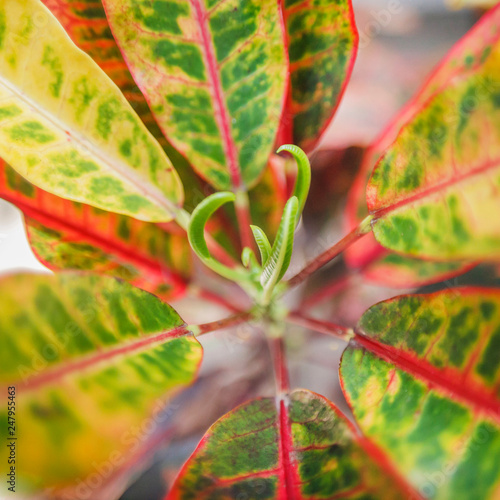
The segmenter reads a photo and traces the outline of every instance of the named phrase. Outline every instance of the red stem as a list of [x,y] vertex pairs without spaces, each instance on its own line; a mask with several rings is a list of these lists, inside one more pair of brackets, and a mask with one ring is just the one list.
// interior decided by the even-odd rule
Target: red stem
[[290,388],[289,377],[286,361],[286,356],[284,342],[282,337],[278,338],[273,338],[269,339],[269,348],[270,350],[274,368],[278,396],[281,398],[285,395],[289,393]]
[[251,320],[253,316],[252,312],[248,311],[246,312],[242,312],[226,318],[212,322],[200,325],[190,326],[197,332],[196,335],[197,337],[201,335],[222,329],[238,325]]
[[368,230],[362,223],[354,229],[334,245],[325,251],[310,262],[297,274],[289,280],[287,282],[288,288],[291,288],[300,284],[308,277],[322,267],[339,255],[347,248],[357,241],[371,230],[371,226]]
[[352,329],[330,322],[309,317],[298,312],[291,312],[286,319],[286,320],[294,324],[322,333],[335,336],[340,339],[347,341],[352,337],[353,333]]

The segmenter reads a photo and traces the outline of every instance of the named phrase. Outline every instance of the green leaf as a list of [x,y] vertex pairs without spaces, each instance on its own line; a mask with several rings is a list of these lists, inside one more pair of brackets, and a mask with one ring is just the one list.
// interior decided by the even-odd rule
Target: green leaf
[[263,230],[265,234],[272,238],[275,236],[280,223],[282,213],[289,196],[287,185],[285,166],[285,159],[277,155],[271,155],[267,166],[257,184],[248,193],[251,216],[252,222]]
[[[118,455],[124,462],[136,443],[133,431],[150,419],[151,412],[163,406],[175,393],[192,382],[196,375],[202,356],[202,348],[176,312],[153,295],[111,278],[73,273],[65,273],[56,276],[21,274],[4,277],[0,282],[0,380],[3,387],[14,386],[16,393],[15,402],[17,466],[16,473],[18,491],[27,494],[48,487],[57,490],[76,487],[95,471],[95,465],[104,464]],[[7,421],[7,401],[5,393],[0,412],[3,423]],[[0,427],[0,437],[4,443],[10,438],[5,424]],[[2,480],[2,492],[6,487],[6,482]]]
[[497,465],[500,460],[500,291],[492,289],[465,288],[447,290],[428,295],[412,295],[397,297],[373,306],[362,317],[355,340],[344,353],[341,364],[341,375],[343,390],[363,433],[422,496],[428,498],[461,500],[473,498],[490,499],[497,498],[500,485],[500,475]]
[[369,456],[349,423],[331,403],[321,396],[305,390],[292,392],[287,408],[282,401],[278,410],[274,400],[270,398],[253,400],[242,405],[224,416],[210,428],[191,457],[184,466],[166,500],[177,500],[217,498],[286,499],[378,498],[389,500],[405,498],[379,467],[377,460]]
[[309,160],[306,154],[298,147],[294,145],[282,145],[277,151],[278,154],[283,151],[287,151],[293,156],[297,163],[297,174],[294,188],[293,195],[297,197],[299,204],[297,215],[297,223],[298,223],[308,196],[311,183],[311,168]]
[[255,183],[266,164],[273,145],[280,118],[286,87],[287,68],[279,9],[275,0],[232,0],[213,5],[200,0],[160,2],[145,2],[138,0],[104,0],[109,21],[134,77],[147,99],[159,125],[173,145],[187,157],[198,173],[218,189],[240,189]]
[[203,200],[195,209],[191,215],[188,230],[188,236],[191,247],[205,265],[215,272],[228,279],[238,282],[246,281],[247,277],[246,271],[241,267],[230,268],[219,262],[212,257],[209,251],[205,238],[205,227],[209,219],[216,210],[226,203],[235,201],[235,197],[234,193],[228,192],[219,192],[211,195]]
[[[168,159],[119,90],[96,64],[73,44],[52,14],[37,0],[13,0],[0,6],[0,32],[5,34],[0,40],[0,154],[10,165],[31,182],[45,190],[63,197],[144,220],[165,221],[171,220],[183,198],[182,186]],[[36,74],[36,78],[27,77]]]
[[269,298],[272,291],[277,283],[281,280],[289,266],[293,249],[293,243],[299,203],[296,197],[292,196],[288,201],[285,207],[276,238],[271,249],[271,253],[264,266],[261,278],[261,284],[264,288],[266,297]]
[[250,225],[251,229],[260,252],[262,266],[265,266],[272,252],[272,249],[269,241],[266,235],[263,230],[259,227],[254,225]]
[[[500,8],[495,8],[470,35],[479,39],[476,43],[485,42],[479,56],[470,55],[463,71],[449,81],[418,108],[401,130],[392,146],[388,148],[374,171],[367,188],[368,210],[374,215],[373,231],[376,239],[385,247],[407,255],[444,260],[488,259],[498,260],[500,253],[500,220],[490,215],[500,209],[498,191],[500,184],[500,104],[498,98],[498,89],[500,85],[500,43],[497,27],[500,20]],[[491,40],[491,32],[495,32],[495,40]]]
[[287,42],[290,64],[290,80],[289,97],[284,115],[282,128],[279,133],[284,142],[292,142],[307,151],[311,151],[330,122],[336,110],[353,68],[357,50],[358,40],[351,0],[318,0],[314,2],[291,0],[283,0],[283,11],[287,34]]
[[165,299],[177,298],[184,293],[191,273],[191,254],[186,235],[172,228],[163,229],[154,224],[111,213],[54,196],[29,183],[0,159],[0,197],[14,204],[23,212],[27,235],[31,246],[38,259],[51,270],[76,270],[91,271],[120,278]]

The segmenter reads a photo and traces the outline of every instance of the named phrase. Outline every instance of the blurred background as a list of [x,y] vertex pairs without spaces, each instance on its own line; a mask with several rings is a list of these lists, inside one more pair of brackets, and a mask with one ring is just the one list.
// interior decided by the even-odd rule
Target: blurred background
[[[336,116],[326,133],[313,160],[317,171],[326,171],[336,186],[336,210],[341,214],[346,192],[354,176],[362,149],[375,139],[398,110],[423,83],[430,71],[456,41],[471,27],[482,12],[477,8],[454,9],[451,1],[447,3],[442,0],[353,0],[360,40],[359,52],[353,75]],[[110,490],[110,498],[124,491],[122,499],[158,499],[162,497],[184,461],[194,449],[203,433],[219,417],[244,401],[257,396],[273,396],[274,384],[268,352],[261,332],[250,326],[243,326],[235,330],[226,330],[201,338],[206,353],[200,380],[167,408],[155,422],[148,422],[148,430],[137,429],[137,437],[141,443],[137,458],[143,465],[142,471],[127,470],[117,476]],[[311,389],[332,400],[349,415],[339,387],[337,369],[343,346],[342,342],[296,327],[290,327],[288,334],[292,386]],[[48,272],[36,259],[28,246],[20,214],[13,206],[0,200],[0,273],[21,269]],[[362,309],[378,301],[402,292],[358,282],[356,289],[358,299],[354,308],[349,293],[334,297],[321,306],[346,325],[354,324]],[[206,322],[225,316],[227,312],[190,300],[173,305],[188,322]],[[333,240],[342,235],[342,226],[340,221],[333,225]],[[340,169],[336,177],[334,168]]]

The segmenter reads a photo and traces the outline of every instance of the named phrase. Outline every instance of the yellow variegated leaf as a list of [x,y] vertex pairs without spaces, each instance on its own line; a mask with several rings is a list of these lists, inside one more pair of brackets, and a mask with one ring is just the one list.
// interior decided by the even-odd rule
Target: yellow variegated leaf
[[500,208],[500,39],[498,35],[500,23],[500,5],[485,16],[472,33],[472,41],[466,40],[467,46],[479,45],[482,50],[466,50],[464,69],[441,89],[420,104],[406,123],[402,126],[393,144],[387,149],[375,168],[367,187],[368,208],[373,217],[373,233],[378,242],[387,248],[409,256],[441,260],[474,260],[479,259],[498,260],[500,253],[500,219],[494,216]]
[[0,155],[33,184],[57,195],[144,220],[155,221],[169,221],[183,198],[182,186],[176,173],[160,146],[148,131],[119,90],[99,67],[84,53],[75,46],[49,10],[38,0],[8,0],[0,3]]
[[180,390],[190,384],[196,376],[202,356],[202,348],[177,313],[155,296],[113,278],[75,273],[63,273],[56,276],[20,274],[3,278],[0,282],[0,382],[3,398],[0,408],[2,449],[0,470],[2,477],[0,496],[8,495],[6,477],[8,443],[15,442],[16,492],[22,496],[48,488],[53,490],[53,498],[78,498],[78,486],[83,482],[91,483],[92,474],[104,464],[120,459],[124,464],[137,448],[137,428],[145,439],[151,430],[152,413],[157,412]]

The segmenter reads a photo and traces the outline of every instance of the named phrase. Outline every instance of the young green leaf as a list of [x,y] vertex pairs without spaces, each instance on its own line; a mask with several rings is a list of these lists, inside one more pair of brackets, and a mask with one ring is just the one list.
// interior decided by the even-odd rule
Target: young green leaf
[[191,457],[184,466],[166,500],[176,500],[220,498],[249,498],[262,500],[356,498],[381,498],[391,500],[407,498],[384,472],[378,459],[369,455],[353,428],[335,407],[323,397],[306,390],[301,390],[291,393],[288,408],[282,401],[278,410],[274,400],[270,398],[253,400],[242,405],[224,416],[210,428]]
[[[16,170],[34,184],[57,195],[144,220],[165,221],[172,219],[183,198],[183,189],[178,177],[160,146],[149,133],[119,90],[96,64],[73,44],[52,14],[37,0],[13,0],[0,6],[0,17],[3,21],[4,36],[0,45],[0,96],[2,101],[0,127],[0,155]],[[27,78],[27,73],[36,74],[37,78]]]
[[291,153],[297,163],[297,175],[294,188],[293,195],[297,197],[299,204],[297,215],[297,223],[298,223],[308,196],[311,182],[311,169],[309,160],[306,154],[298,147],[294,145],[282,145],[277,151],[277,153],[284,151]]
[[212,258],[205,240],[205,227],[209,219],[216,210],[226,203],[235,201],[235,197],[234,193],[228,192],[220,192],[213,194],[206,198],[196,207],[191,216],[188,229],[188,236],[191,247],[205,265],[215,272],[228,279],[238,282],[246,281],[248,276],[245,270],[240,266],[234,268],[230,268]]
[[253,250],[248,247],[245,247],[242,252],[241,260],[242,260],[243,265],[247,268],[255,268],[259,267],[254,253]]
[[165,230],[154,224],[111,213],[54,196],[29,183],[10,167],[0,160],[0,197],[16,205],[23,213],[29,243],[38,259],[51,270],[75,270],[90,271],[121,278],[166,300],[184,294],[191,271],[191,252],[186,236],[173,230]]
[[286,204],[276,238],[274,242],[269,256],[263,269],[261,280],[261,284],[264,289],[264,302],[270,301],[271,294],[276,284],[281,280],[289,266],[293,249],[293,243],[299,203],[296,197],[292,196]]
[[[111,278],[73,273],[66,273],[55,276],[20,274],[2,278],[0,285],[0,379],[3,387],[15,386],[16,448],[19,460],[16,471],[17,487],[26,495],[50,487],[56,489],[75,488],[95,471],[95,464],[104,464],[117,455],[124,461],[136,442],[132,430],[141,426],[153,410],[164,405],[175,393],[192,382],[198,370],[202,356],[202,348],[176,312],[153,295]],[[7,423],[6,396],[0,410],[1,419]],[[5,443],[7,436],[7,425],[0,426],[0,435]],[[2,481],[1,491],[5,493],[6,482]]]
[[261,258],[261,262],[262,266],[265,266],[272,252],[271,246],[266,234],[264,232],[259,226],[251,225],[252,232],[259,249]]
[[273,145],[281,114],[285,94],[287,69],[279,7],[275,0],[232,0],[213,5],[197,0],[147,3],[139,0],[104,0],[107,14],[114,34],[134,76],[164,133],[177,149],[183,153],[202,176],[218,189],[241,188],[255,183],[266,164]]
[[429,295],[402,296],[374,305],[360,319],[358,335],[343,355],[341,366],[342,387],[360,427],[366,436],[423,497],[458,500],[471,498],[496,499],[500,483],[500,473],[496,465],[500,460],[500,376],[498,347],[500,340],[500,293],[493,289],[466,288],[446,290]]
[[358,37],[351,0],[338,0],[334,2],[330,0],[302,1],[284,0],[282,8],[286,26],[286,35],[290,64],[290,79],[289,96],[283,119],[279,137],[282,142],[292,142],[309,152],[313,149],[333,117],[354,66],[357,51]]
[[257,184],[248,192],[249,200],[249,204],[252,222],[263,230],[265,234],[271,237],[275,236],[280,223],[282,213],[285,205],[289,197],[285,167],[285,159],[277,155],[272,155],[269,159],[268,164]]
[[[385,247],[404,254],[441,260],[491,259],[498,260],[500,245],[500,221],[488,215],[500,209],[497,188],[500,182],[500,112],[497,89],[500,85],[500,41],[497,28],[500,18],[500,8],[496,7],[474,33],[474,37],[487,38],[491,43],[484,45],[481,57],[467,59],[466,71],[452,79],[423,104],[401,130],[396,140],[376,166],[367,188],[368,209],[374,216],[373,231],[376,239]],[[492,44],[489,35],[494,28],[497,39]]]

